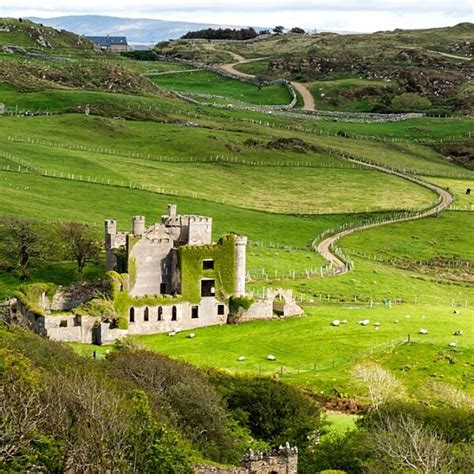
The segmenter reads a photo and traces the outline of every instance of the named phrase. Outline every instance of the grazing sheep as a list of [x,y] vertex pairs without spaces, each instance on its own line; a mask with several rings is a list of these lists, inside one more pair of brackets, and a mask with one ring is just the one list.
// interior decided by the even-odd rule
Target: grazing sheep
[[187,335],[187,338],[194,338],[195,336],[195,334],[193,333],[191,333]]
[[370,322],[370,320],[366,319],[364,320],[359,321],[359,324],[363,326],[368,326]]
[[450,342],[449,345],[449,347],[456,347],[457,345],[457,343],[455,342]]
[[239,356],[237,360],[240,362],[245,361],[246,358],[243,356]]
[[347,320],[343,320],[342,319],[341,324],[347,324]]
[[378,327],[379,326],[381,325],[380,322],[375,322],[374,325]]
[[460,314],[459,310],[454,310],[453,314],[458,315]]
[[276,360],[276,356],[270,354],[270,355],[267,356],[267,360],[271,361],[275,361]]
[[337,327],[340,325],[340,321],[338,320],[333,320],[331,324],[332,326]]
[[459,329],[455,331],[454,334],[456,336],[461,336],[463,333],[462,329]]
[[419,332],[419,334],[426,335],[428,334],[428,330],[426,329],[420,329]]

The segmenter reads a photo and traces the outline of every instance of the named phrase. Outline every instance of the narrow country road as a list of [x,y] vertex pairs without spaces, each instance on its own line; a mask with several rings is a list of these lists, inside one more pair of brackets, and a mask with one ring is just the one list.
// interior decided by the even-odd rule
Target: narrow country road
[[[434,206],[416,215],[398,219],[368,224],[358,227],[342,231],[326,238],[318,244],[316,250],[333,267],[335,275],[340,275],[349,271],[347,264],[333,252],[332,246],[341,238],[356,232],[376,227],[389,224],[414,220],[436,215],[450,206],[454,199],[452,195],[446,190],[440,187],[417,178],[413,176],[389,169],[379,165],[364,163],[366,167],[397,176],[436,192],[439,197],[438,203]],[[346,158],[349,161],[360,164],[362,163],[358,160]]]
[[304,102],[303,109],[304,110],[310,111],[314,111],[315,109],[315,102],[313,97],[310,91],[307,86],[303,84],[298,82],[292,81],[291,84],[300,94],[302,97]]
[[[244,73],[236,69],[235,66],[260,61],[267,58],[260,58],[246,59],[242,56],[236,53],[229,51],[224,51],[228,54],[232,56],[235,62],[221,65],[219,67],[223,70],[229,73],[243,77],[254,78],[255,76],[251,74]],[[291,84],[296,91],[302,96],[304,103],[302,110],[315,111],[315,101],[310,91],[307,86],[299,82],[291,81]],[[205,43],[204,48],[210,51],[218,51],[213,43]]]

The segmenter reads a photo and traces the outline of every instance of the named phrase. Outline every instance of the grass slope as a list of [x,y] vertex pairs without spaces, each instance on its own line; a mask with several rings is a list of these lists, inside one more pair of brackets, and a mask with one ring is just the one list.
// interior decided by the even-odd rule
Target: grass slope
[[150,76],[151,80],[163,89],[189,93],[196,93],[223,96],[258,105],[285,105],[291,102],[291,98],[289,93],[285,86],[281,85],[270,86],[259,88],[254,85],[225,77],[206,71],[201,70],[194,72],[186,72],[182,73]]
[[[281,379],[330,395],[335,393],[365,395],[350,375],[350,368],[360,360],[369,359],[377,361],[394,372],[409,388],[411,396],[418,398],[420,389],[429,381],[437,378],[474,393],[474,382],[470,365],[474,363],[473,328],[471,321],[474,316],[473,310],[460,309],[460,315],[454,315],[451,307],[432,308],[420,306],[404,306],[388,308],[372,308],[319,306],[306,308],[308,316],[285,320],[261,321],[235,326],[210,327],[193,331],[197,336],[193,339],[186,338],[187,331],[173,338],[163,335],[142,336],[137,338],[140,343],[155,350],[192,363],[196,365],[218,367],[232,372],[274,375]],[[335,328],[330,324],[333,319],[347,320],[347,324]],[[367,328],[357,324],[360,319],[368,319],[372,322]],[[463,329],[463,335],[457,338],[451,334],[459,328]],[[418,335],[419,328],[428,328],[429,335]],[[449,348],[448,344],[455,339],[459,345],[454,349]],[[276,355],[276,363],[266,360],[268,354]],[[409,333],[411,337],[412,344],[402,345]],[[374,322],[380,322],[380,330],[374,330]],[[239,356],[245,356],[245,362],[237,362]]]

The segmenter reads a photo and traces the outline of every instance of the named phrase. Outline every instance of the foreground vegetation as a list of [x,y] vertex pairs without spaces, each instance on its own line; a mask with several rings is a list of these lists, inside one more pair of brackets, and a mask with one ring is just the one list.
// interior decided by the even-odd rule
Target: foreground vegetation
[[[452,390],[448,384],[432,384],[430,408],[400,401],[401,386],[395,377],[374,365],[358,366],[355,376],[372,391],[375,409],[357,421],[358,429],[330,433],[314,399],[292,387],[268,378],[229,375],[224,372],[212,371],[202,372],[190,366],[124,343],[115,345],[117,350],[100,360],[78,356],[64,345],[48,341],[18,327],[1,327],[0,332],[0,398],[2,402],[1,418],[0,464],[7,471],[28,471],[32,468],[60,472],[75,469],[119,470],[123,472],[192,472],[195,464],[237,464],[247,448],[262,449],[288,442],[299,446],[299,472],[318,472],[327,468],[338,468],[353,472],[386,472],[435,464],[465,473],[472,469],[472,418],[468,416],[472,401],[461,392]],[[418,451],[414,454],[409,448],[415,443]]]

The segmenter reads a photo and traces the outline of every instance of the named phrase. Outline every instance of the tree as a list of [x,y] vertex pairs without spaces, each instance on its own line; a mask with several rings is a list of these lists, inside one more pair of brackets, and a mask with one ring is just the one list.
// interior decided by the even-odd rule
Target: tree
[[451,447],[434,431],[423,426],[412,417],[404,414],[395,415],[386,413],[379,420],[369,431],[369,435],[373,449],[378,453],[379,461],[389,472],[399,472],[407,470],[426,473],[445,472],[450,472],[450,468],[456,461],[451,451]]
[[253,379],[241,377],[230,382],[233,386],[231,390],[227,387],[227,402],[229,407],[239,419],[240,422],[249,428],[254,437],[265,441],[273,445],[285,444],[287,442],[298,445],[301,450],[309,443],[313,436],[318,434],[321,424],[319,406],[312,400],[297,389],[290,386],[271,379]]
[[373,408],[378,409],[380,405],[386,402],[390,399],[402,398],[405,394],[405,390],[402,384],[388,371],[377,364],[368,362],[356,365],[352,371],[353,375],[367,387],[372,406]]
[[29,277],[28,271],[33,258],[41,258],[45,256],[47,246],[45,240],[42,230],[37,221],[30,219],[15,217],[6,217],[0,230],[1,239],[4,245],[4,251],[7,262],[12,267],[18,269],[20,280],[27,280]]
[[307,32],[303,29],[299,27],[293,27],[290,31],[290,33],[295,34],[303,35]]
[[76,222],[68,222],[60,224],[59,229],[61,239],[65,246],[67,256],[76,262],[78,274],[82,276],[83,271],[87,262],[96,261],[101,249],[101,244],[93,230],[88,226],[84,224]]
[[273,28],[273,32],[278,35],[283,34],[284,30],[284,26],[276,26]]
[[[43,422],[48,404],[41,405],[39,394],[38,373],[34,372],[28,359],[22,355],[6,349],[0,348],[0,465],[4,467],[20,458],[30,451],[30,443],[34,438],[39,425]],[[15,472],[8,470],[4,472]]]

